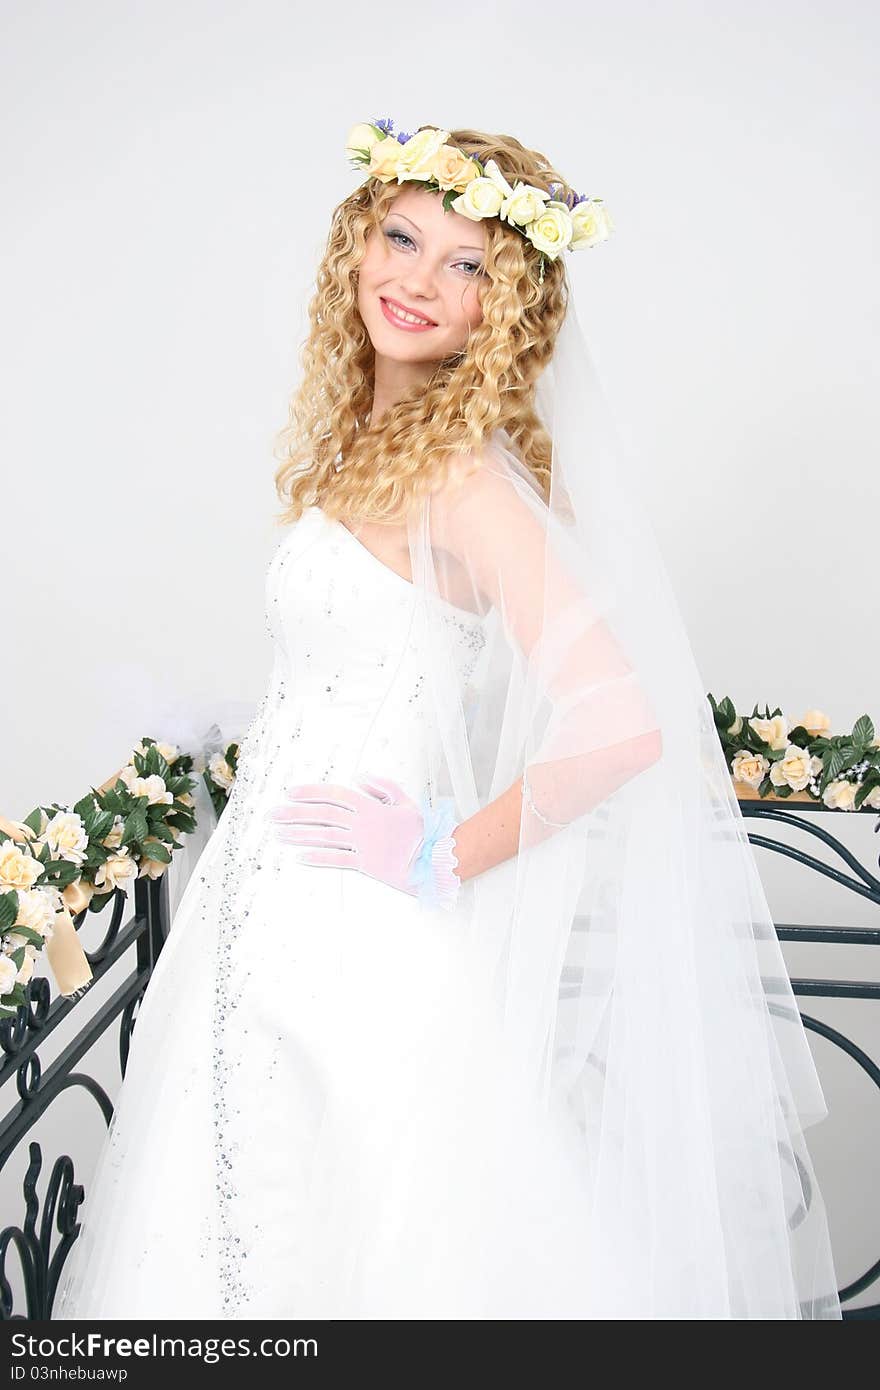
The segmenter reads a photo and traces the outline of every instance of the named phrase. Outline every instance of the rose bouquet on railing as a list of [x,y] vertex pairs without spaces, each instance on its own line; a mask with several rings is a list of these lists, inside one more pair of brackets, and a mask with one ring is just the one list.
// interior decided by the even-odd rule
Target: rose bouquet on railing
[[91,982],[92,974],[71,918],[86,909],[100,911],[117,889],[138,877],[157,878],[167,870],[181,838],[195,829],[193,757],[172,746],[145,737],[134,749],[129,761],[115,776],[80,799],[71,809],[58,803],[37,807],[21,822],[0,821],[0,1017],[13,1014],[26,997],[25,989],[38,955],[44,948],[62,994],[79,995]]
[[735,785],[753,790],[761,798],[772,796],[785,799],[797,794],[821,802],[830,809],[847,811],[865,808],[880,810],[880,740],[875,735],[874,725],[867,713],[859,717],[850,733],[832,735],[830,718],[820,710],[809,710],[793,726],[778,707],[771,712],[766,705],[762,716],[757,705],[749,716],[738,715],[729,697],[718,703],[708,694],[716,726]]

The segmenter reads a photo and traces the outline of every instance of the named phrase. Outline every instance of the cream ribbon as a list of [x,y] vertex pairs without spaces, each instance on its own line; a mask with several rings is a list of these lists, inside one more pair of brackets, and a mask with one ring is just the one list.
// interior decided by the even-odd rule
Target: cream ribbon
[[[74,995],[87,987],[94,977],[72,918],[87,907],[95,891],[94,885],[80,879],[71,883],[60,893],[65,907],[56,914],[53,923],[53,936],[45,943],[44,952],[55,978],[59,992],[65,996]],[[30,828],[23,824],[0,817],[0,830],[18,842],[26,841],[33,837]],[[119,775],[117,772],[96,790],[103,792],[113,787]]]

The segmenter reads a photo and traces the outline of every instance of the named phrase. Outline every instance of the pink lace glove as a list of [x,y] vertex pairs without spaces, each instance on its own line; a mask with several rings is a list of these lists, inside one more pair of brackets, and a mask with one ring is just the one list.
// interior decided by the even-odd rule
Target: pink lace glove
[[300,863],[355,869],[418,898],[423,904],[453,908],[460,888],[452,833],[457,822],[452,798],[443,798],[432,808],[425,799],[420,806],[391,778],[364,775],[356,788],[324,783],[302,784],[286,788],[288,802],[271,813],[279,840],[308,848],[296,856]]

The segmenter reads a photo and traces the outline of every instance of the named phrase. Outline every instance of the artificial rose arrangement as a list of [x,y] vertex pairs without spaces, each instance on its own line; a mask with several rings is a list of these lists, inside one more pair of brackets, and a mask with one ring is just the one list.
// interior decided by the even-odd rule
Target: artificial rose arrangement
[[819,709],[810,709],[793,725],[778,707],[771,712],[767,705],[761,715],[756,704],[750,716],[738,715],[729,697],[717,703],[710,692],[709,697],[715,723],[734,782],[757,791],[760,798],[771,796],[785,799],[801,791],[833,810],[858,810],[863,807],[880,810],[880,740],[875,735],[874,724],[867,714],[858,717],[850,733],[832,734],[830,717]]

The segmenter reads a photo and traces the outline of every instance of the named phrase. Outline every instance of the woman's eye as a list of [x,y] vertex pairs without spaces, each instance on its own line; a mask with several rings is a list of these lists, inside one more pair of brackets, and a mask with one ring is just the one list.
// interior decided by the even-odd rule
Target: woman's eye
[[[384,233],[388,239],[394,239],[399,238],[404,242],[412,246],[414,245],[411,237],[397,229],[392,229]],[[482,264],[469,261],[458,262],[458,265],[472,268],[468,273],[470,278],[477,278],[482,272]]]

